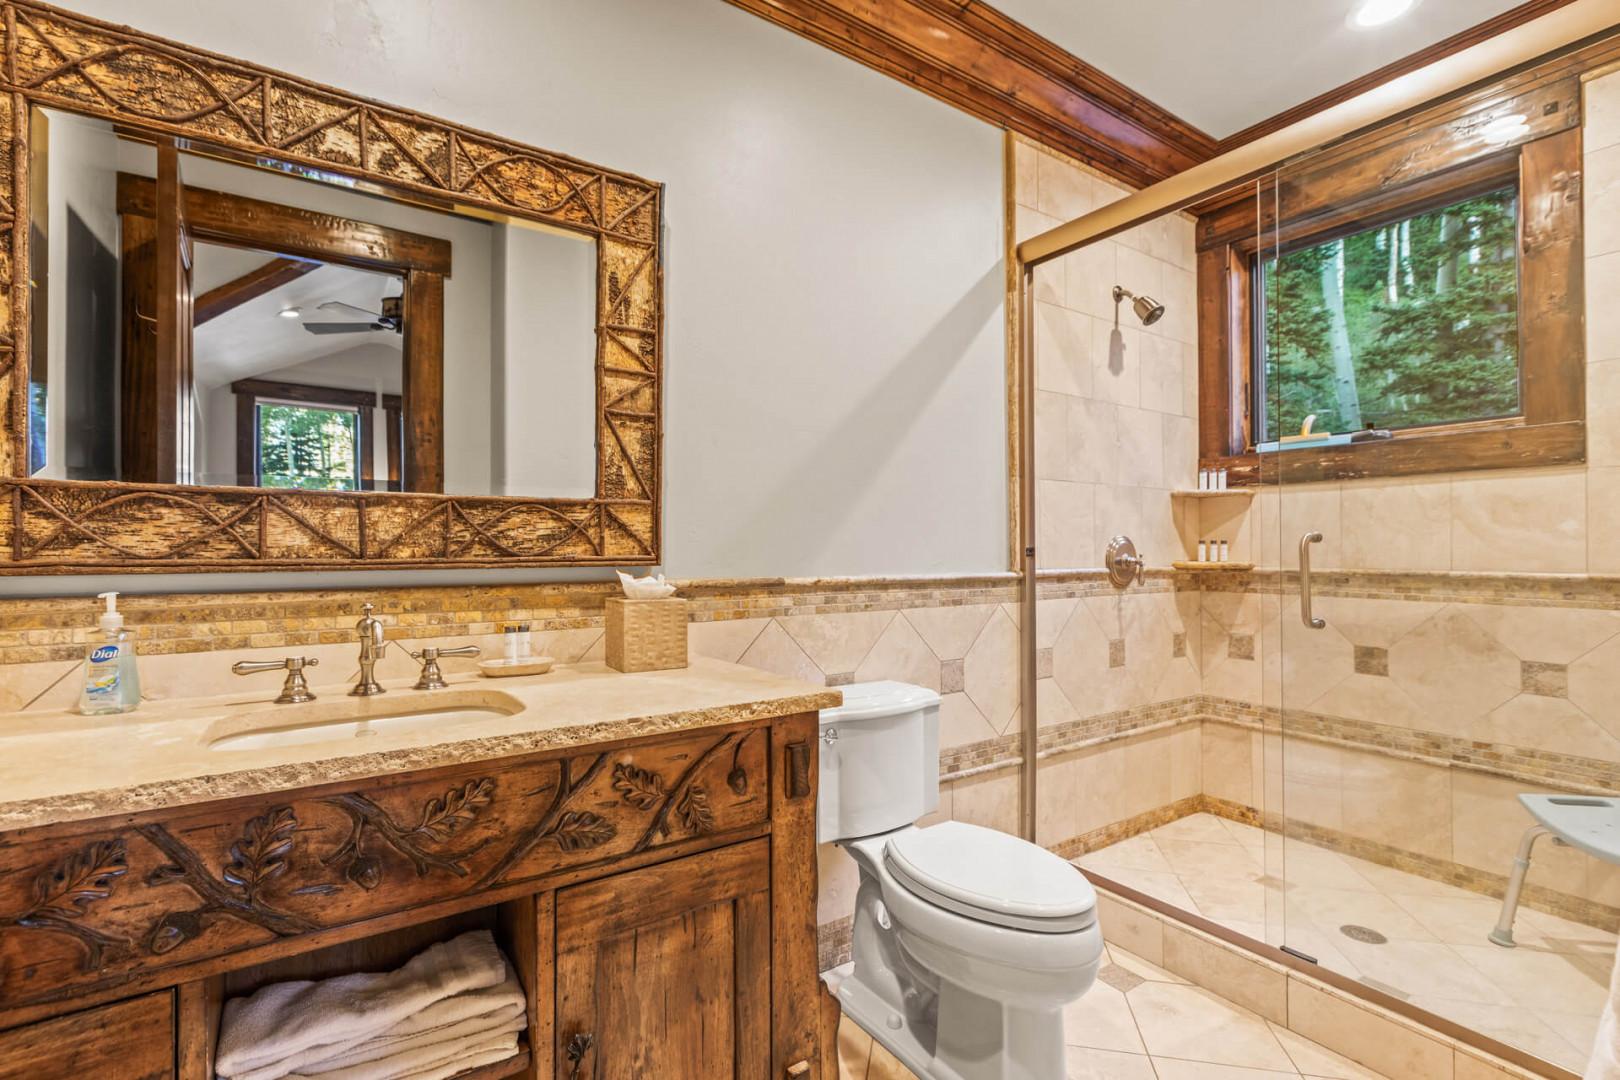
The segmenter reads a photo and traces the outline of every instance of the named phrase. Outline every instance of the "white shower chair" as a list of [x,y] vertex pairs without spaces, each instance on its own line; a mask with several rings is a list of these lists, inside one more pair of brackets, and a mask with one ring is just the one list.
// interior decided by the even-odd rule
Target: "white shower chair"
[[1551,835],[1555,842],[1571,846],[1593,857],[1620,865],[1620,799],[1594,796],[1519,794],[1519,800],[1536,822],[1523,835],[1512,867],[1499,921],[1488,937],[1491,942],[1504,947],[1514,948],[1513,925],[1524,881],[1530,865],[1532,848],[1540,836]]

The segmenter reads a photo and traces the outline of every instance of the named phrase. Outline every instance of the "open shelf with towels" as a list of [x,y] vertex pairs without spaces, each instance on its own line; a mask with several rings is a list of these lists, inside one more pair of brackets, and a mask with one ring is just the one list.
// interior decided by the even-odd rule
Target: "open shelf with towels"
[[[474,1064],[454,1075],[454,1080],[491,1080],[530,1073],[533,1056],[531,1049],[538,1036],[540,970],[535,897],[526,895],[504,903],[477,908],[224,972],[180,987],[177,1029],[179,1080],[207,1080],[231,1074],[218,1072],[223,1020],[228,1000],[248,997],[268,986],[292,982],[313,982],[362,973],[381,975],[398,970],[434,946],[442,945],[473,932],[488,932],[515,974],[523,991],[522,1014],[513,1018],[509,991],[503,1004],[505,1029],[521,1021],[514,1052],[496,1061]],[[435,970],[423,985],[437,987],[441,996],[428,1004],[442,1005],[451,995],[442,992],[452,978],[451,972]],[[382,995],[374,988],[364,995],[373,1010],[381,1003]],[[471,1054],[475,1042],[488,1040],[489,1033],[467,1037],[465,1050]],[[456,1010],[458,1023],[471,1027],[464,1015],[471,1006],[465,1004]],[[426,1050],[426,1041],[419,1036],[406,1046]],[[342,1050],[347,1053],[365,1050],[364,1043]],[[498,988],[490,987],[482,993],[499,996]],[[465,970],[453,976],[466,982]],[[481,959],[479,969],[491,966]]]

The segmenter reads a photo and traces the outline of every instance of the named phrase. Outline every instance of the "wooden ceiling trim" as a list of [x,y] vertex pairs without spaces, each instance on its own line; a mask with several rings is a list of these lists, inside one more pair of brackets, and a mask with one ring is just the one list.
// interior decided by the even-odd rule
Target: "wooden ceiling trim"
[[1154,183],[1211,157],[1215,152],[1215,140],[986,4],[969,0],[729,0],[733,4],[919,89],[998,126],[1008,127],[1138,188]]
[[1216,150],[1222,153],[1253,141],[1450,55],[1472,46],[1567,5],[1574,0],[1529,0],[1515,7],[1411,54],[1219,140]]

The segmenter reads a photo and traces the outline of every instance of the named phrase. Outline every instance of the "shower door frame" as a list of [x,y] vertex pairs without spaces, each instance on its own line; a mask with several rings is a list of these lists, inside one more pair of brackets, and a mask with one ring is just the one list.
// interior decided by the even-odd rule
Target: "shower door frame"
[[[1034,403],[1035,369],[1034,274],[1038,266],[1162,216],[1256,182],[1304,155],[1532,62],[1620,33],[1607,0],[1577,0],[1569,5],[1405,75],[1014,246],[1009,270],[1015,307],[1017,391],[1018,556],[1021,587],[1020,691],[1021,695],[1019,829],[1024,838],[1035,841],[1039,783],[1036,631],[1038,583],[1036,543]],[[1459,1042],[1529,1069],[1577,1079],[1520,1048],[1504,1044],[1372,987],[1096,874],[1095,879],[1116,895],[1428,1027]]]

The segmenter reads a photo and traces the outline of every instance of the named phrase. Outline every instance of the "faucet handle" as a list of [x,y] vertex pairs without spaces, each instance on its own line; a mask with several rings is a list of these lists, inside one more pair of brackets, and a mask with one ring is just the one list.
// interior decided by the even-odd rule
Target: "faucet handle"
[[278,661],[240,661],[232,665],[233,674],[245,675],[274,670],[285,670],[287,675],[280,694],[275,700],[276,704],[302,703],[315,700],[316,695],[311,692],[303,673],[303,668],[318,666],[318,658],[291,656]]
[[455,648],[424,647],[421,651],[411,651],[410,655],[422,664],[421,675],[413,690],[428,690],[445,688],[447,684],[438,663],[440,657],[479,656],[482,650],[474,644]]

